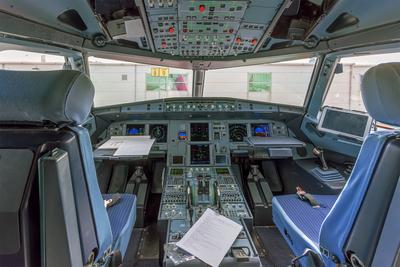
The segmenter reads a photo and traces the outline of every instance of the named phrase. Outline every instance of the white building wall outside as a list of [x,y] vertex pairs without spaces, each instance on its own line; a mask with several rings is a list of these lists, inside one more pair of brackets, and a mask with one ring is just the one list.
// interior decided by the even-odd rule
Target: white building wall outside
[[[205,97],[229,97],[295,105],[302,106],[306,95],[314,64],[271,64],[207,71],[204,92]],[[90,68],[90,75],[95,87],[95,106],[111,105],[146,100],[170,97],[191,96],[192,80],[192,71],[170,68],[170,73],[183,74],[188,74],[188,91],[146,91],[146,73],[150,73],[153,66],[137,64],[91,63]],[[370,66],[345,64],[343,73],[335,76],[325,102],[328,105],[357,110],[364,110],[360,90],[362,76]],[[272,86],[270,92],[248,92],[248,73],[256,73],[259,72],[272,72]],[[53,70],[62,68],[62,63],[0,63],[1,69],[18,70]]]

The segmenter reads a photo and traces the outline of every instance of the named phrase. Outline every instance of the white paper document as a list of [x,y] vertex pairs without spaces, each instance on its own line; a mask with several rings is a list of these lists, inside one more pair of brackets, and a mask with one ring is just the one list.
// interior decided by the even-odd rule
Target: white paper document
[[204,213],[176,245],[182,249],[188,252],[209,265],[216,267],[221,263],[224,257],[241,231],[243,226],[221,215],[210,209],[207,209]]
[[118,149],[120,145],[122,145],[124,141],[122,138],[117,138],[117,136],[111,136],[111,138],[102,144],[98,149]]
[[97,149],[115,149],[113,156],[139,156],[148,155],[154,143],[155,139],[151,139],[150,136],[113,136]]

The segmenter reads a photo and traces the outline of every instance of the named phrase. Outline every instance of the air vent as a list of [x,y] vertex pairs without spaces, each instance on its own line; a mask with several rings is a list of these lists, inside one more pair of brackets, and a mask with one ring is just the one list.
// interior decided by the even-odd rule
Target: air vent
[[85,23],[82,18],[77,11],[73,9],[70,9],[60,14],[57,18],[59,21],[74,28],[78,30],[83,31],[87,30],[87,27]]

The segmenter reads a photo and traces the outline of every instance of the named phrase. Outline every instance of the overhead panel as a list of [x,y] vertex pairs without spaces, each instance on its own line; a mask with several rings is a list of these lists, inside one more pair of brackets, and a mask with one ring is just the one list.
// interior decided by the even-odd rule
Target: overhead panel
[[200,1],[186,0],[164,1],[145,0],[145,5],[150,28],[156,51],[162,53],[192,57],[206,56],[206,57],[235,55],[254,52],[253,51],[281,5],[283,0],[260,1],[262,0],[250,1],[245,0],[227,1]]

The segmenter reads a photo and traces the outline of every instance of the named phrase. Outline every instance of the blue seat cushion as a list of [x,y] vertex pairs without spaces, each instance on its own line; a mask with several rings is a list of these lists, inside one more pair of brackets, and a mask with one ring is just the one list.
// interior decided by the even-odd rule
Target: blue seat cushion
[[303,253],[304,249],[309,248],[319,252],[319,233],[323,222],[336,201],[338,196],[336,195],[313,195],[313,196],[321,206],[320,208],[313,208],[308,202],[300,200],[294,193],[293,195],[287,195],[277,196],[273,198],[273,219],[279,230],[290,246],[296,256]]
[[[112,206],[107,208],[107,212],[109,217],[113,238],[113,250],[120,250],[122,257],[124,257],[132,232],[135,223],[136,217],[136,199],[135,195],[129,194],[121,194],[121,197],[116,204]],[[104,194],[102,199],[111,199],[113,195],[111,194]]]

